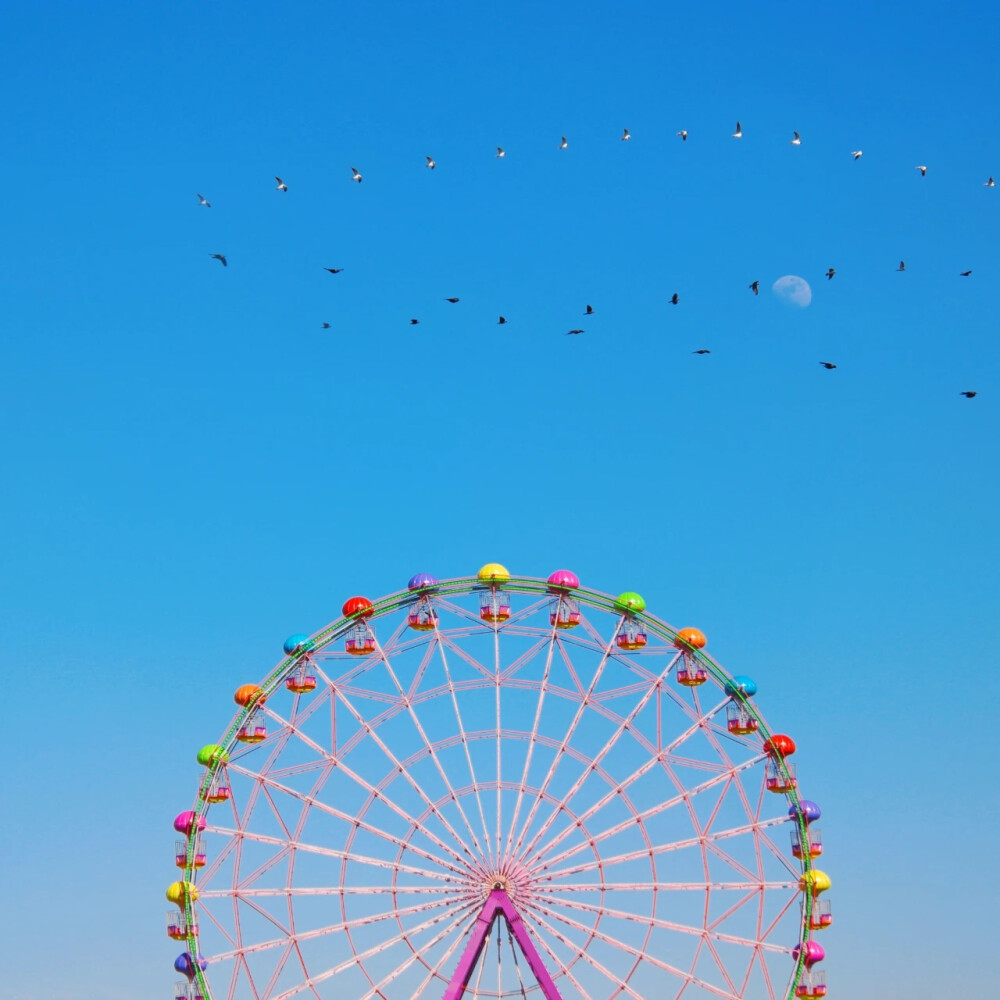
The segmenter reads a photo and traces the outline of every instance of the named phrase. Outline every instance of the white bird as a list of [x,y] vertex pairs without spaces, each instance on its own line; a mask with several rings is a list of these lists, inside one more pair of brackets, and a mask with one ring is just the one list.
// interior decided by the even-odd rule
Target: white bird
[[566,136],[561,136],[561,142],[558,148],[560,149],[564,149],[568,148],[568,142]]
[[681,130],[676,133],[676,135],[682,138],[682,141],[686,141],[688,136],[688,130]]
[[355,167],[351,167],[352,173],[352,180],[356,181],[359,183],[361,183],[363,179],[361,174]]
[[994,179],[991,175],[983,186],[991,187],[995,187],[995,183]]
[[196,194],[199,200],[199,205],[210,208],[211,204],[200,194]]
[[504,158],[506,154],[504,149],[498,145],[497,149],[496,158]]
[[621,141],[627,141],[631,139],[631,135],[628,128],[624,128],[623,133],[621,137]]
[[851,151],[852,158],[856,161],[861,158],[863,154],[862,150]]
[[801,139],[800,135],[797,131],[793,131],[794,138],[789,143],[797,146],[801,146]]
[[919,165],[914,168],[920,171],[922,177],[926,175],[927,169],[927,165]]
[[732,137],[737,139],[742,138],[743,134],[741,125],[740,121],[737,121],[736,128],[735,132],[732,135]]
[[277,183],[276,189],[283,192],[287,192],[288,189],[287,186],[279,176],[275,176]]
[[426,156],[427,163],[424,165],[428,168],[433,170],[436,166],[434,159],[430,156]]

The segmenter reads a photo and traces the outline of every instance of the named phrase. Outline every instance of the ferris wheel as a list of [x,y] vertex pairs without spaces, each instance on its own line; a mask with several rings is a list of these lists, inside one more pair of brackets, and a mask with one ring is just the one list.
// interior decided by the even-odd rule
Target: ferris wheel
[[168,887],[167,933],[186,947],[176,960],[175,1000],[530,1000],[614,1000],[823,997],[827,992],[818,933],[831,924],[827,876],[813,864],[823,851],[816,804],[799,797],[791,737],[771,732],[756,706],[754,680],[726,673],[704,650],[706,638],[697,628],[676,629],[649,613],[638,593],[609,595],[583,588],[574,573],[561,569],[545,579],[512,577],[500,564],[487,564],[476,576],[441,581],[421,572],[401,591],[379,599],[350,598],[339,618],[315,634],[289,637],[281,661],[262,679],[236,689],[238,711],[221,738],[196,753],[202,771],[194,806],[176,817],[175,861],[183,876]]

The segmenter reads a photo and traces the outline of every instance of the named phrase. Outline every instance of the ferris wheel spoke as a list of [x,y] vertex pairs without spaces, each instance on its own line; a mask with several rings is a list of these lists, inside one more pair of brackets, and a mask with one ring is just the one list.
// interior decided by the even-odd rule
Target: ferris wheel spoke
[[[591,929],[567,916],[550,911],[543,907],[539,907],[542,913],[579,931],[591,934],[597,939],[637,959],[637,965],[644,961],[681,979],[688,980],[695,985],[727,1000],[741,1000],[737,994],[728,992],[710,983],[665,962],[649,952],[637,948],[597,929]],[[593,964],[596,960],[592,959],[586,950],[582,956]],[[597,967],[614,981],[613,977],[598,964]],[[632,995],[636,995],[626,983],[623,983]],[[536,913],[536,920],[543,921]]]
[[713,880],[709,881],[679,882],[644,882],[616,883],[606,882],[563,884],[546,886],[543,891],[547,893],[555,892],[566,893],[623,891],[627,892],[642,891],[700,891],[713,890],[724,891],[737,890],[758,892],[769,889],[798,889],[798,881],[761,881],[727,882]]
[[[410,770],[406,768],[365,717],[346,697],[342,691],[338,690],[337,695],[341,702],[354,718],[356,722],[367,734],[371,740],[382,752],[400,775],[438,819],[448,833],[461,848],[465,855],[470,859],[474,856],[467,845],[437,806],[430,798],[420,783],[415,780]],[[457,861],[464,863],[461,854],[453,849],[447,848]],[[434,840],[440,846],[445,847],[444,841]],[[421,831],[430,836],[425,826]]]
[[391,908],[376,914],[371,914],[308,931],[293,933],[285,937],[263,941],[240,949],[236,949],[213,956],[211,961],[218,962],[228,961],[239,955],[249,955],[284,946],[290,942],[299,943],[373,924],[388,920],[394,920],[452,905],[452,900],[442,899],[400,908]]
[[[419,1000],[433,979],[437,978],[447,982],[447,978],[443,975],[442,970],[446,964],[450,962],[455,953],[463,942],[465,934],[454,934],[452,940],[434,967],[427,966],[427,973],[421,983],[411,996],[410,1000]],[[450,930],[458,929],[453,924]]]
[[[619,782],[613,784],[607,792],[562,829],[540,849],[530,861],[534,864],[539,862],[577,829],[577,822],[585,822],[595,815],[658,765],[675,749],[700,730],[706,720],[723,708],[726,702],[722,702],[710,712],[702,715],[658,754],[650,758]],[[585,845],[580,845],[549,860],[550,865],[579,852]],[[713,787],[715,783],[731,774],[729,769],[695,789]],[[684,800],[684,794],[655,807],[660,811]],[[648,810],[640,815],[645,819],[658,813]],[[622,831],[622,825],[618,828],[612,828],[614,834]],[[694,788],[691,794],[698,794]],[[630,821],[626,821],[625,826],[630,825]],[[528,848],[523,853],[528,854]]]
[[[545,930],[571,950],[575,950],[578,956],[596,970],[616,987],[614,996],[619,992],[627,993],[634,1000],[646,1000],[629,985],[629,980],[640,962],[636,961],[626,975],[620,975],[610,970],[594,956],[588,948],[578,946],[568,939],[565,934],[546,920],[546,914],[560,921],[558,914],[551,914],[543,908],[530,907],[528,911],[533,922],[540,928]],[[601,935],[575,922],[568,922],[574,929],[586,934],[591,939],[598,938],[615,947],[619,947],[620,942],[608,940],[606,935]],[[640,952],[638,956],[633,954],[633,958],[642,957]]]
[[[551,811],[548,817],[525,848],[524,853],[529,854],[548,832],[559,815],[575,797],[589,777],[597,770],[608,755],[616,746],[624,733],[628,732],[640,713],[649,703],[654,694],[659,693],[659,687],[676,661],[676,657],[670,659],[652,684],[647,685],[643,694],[607,740],[598,753],[577,777],[554,810]],[[616,789],[612,794],[620,794],[620,790]],[[581,709],[586,703],[586,696],[581,705]],[[576,828],[574,823],[568,829]],[[654,757],[649,766],[656,761]]]
[[470,776],[481,823],[483,828],[484,842],[487,848],[486,858],[490,859],[489,851],[490,839],[485,813],[479,790],[480,785],[476,775],[472,759],[468,734],[463,721],[458,701],[457,694],[446,652],[446,643],[438,639],[437,646],[446,680],[446,685],[454,713],[459,735]]
[[626,911],[587,903],[573,899],[566,900],[540,895],[539,901],[551,906],[562,906],[604,917],[611,917],[649,926],[730,943],[752,948],[762,947],[763,949],[777,953],[790,953],[790,948],[757,940],[683,924],[651,916],[642,916]]
[[[567,848],[547,861],[545,865],[539,865],[543,869],[558,864],[582,851],[621,833],[637,823],[641,824],[679,804],[686,803],[695,796],[716,787],[721,783],[729,779],[732,773],[748,768],[753,765],[754,760],[735,766],[732,771],[717,775],[706,781],[640,812],[635,816],[595,834],[582,843]],[[579,816],[567,830],[566,834],[575,829],[578,822],[582,822],[597,810],[592,807]],[[541,861],[545,856],[544,852],[532,859],[532,864]],[[558,842],[558,837],[542,850],[547,851]]]
[[[337,767],[339,771],[385,805],[411,826],[417,829],[445,853],[453,857],[463,869],[468,863],[458,852],[386,795],[383,789],[374,785],[344,762],[344,757],[332,754],[286,720],[281,721],[307,745]],[[397,772],[404,774],[413,783],[412,776],[404,766],[390,754],[395,770],[389,777],[394,778]],[[354,715],[356,711],[338,690],[338,696]],[[424,792],[421,796],[427,805],[431,805]],[[363,728],[372,731],[369,724],[363,720]],[[456,842],[463,843],[457,837]],[[466,846],[465,851],[471,856]]]
[[576,951],[576,959],[568,964],[557,956],[548,941],[546,935],[540,934],[537,927],[533,925],[530,913],[526,909],[522,917],[532,930],[532,939],[538,942],[543,950],[547,953],[555,970],[554,978],[560,974],[565,975],[578,991],[584,1000],[592,1000],[587,990],[579,981],[573,973],[572,966],[580,956],[579,950],[572,947],[565,937],[560,934],[553,935],[566,947]]
[[604,857],[599,860],[585,862],[566,868],[548,872],[545,880],[553,880],[601,868],[607,868],[615,865],[685,849],[700,846],[703,841],[717,841],[752,834],[769,827],[780,825],[787,825],[790,821],[786,815],[772,819],[750,824],[663,844],[656,844],[650,849],[643,848]]
[[559,764],[564,757],[566,749],[575,732],[584,713],[587,703],[597,686],[608,662],[613,645],[613,638],[606,645],[588,687],[575,712],[545,775],[537,795],[533,802],[515,843],[513,856],[520,859],[531,850],[523,846],[542,802],[545,798]]
[[304,842],[285,840],[269,835],[218,827],[207,827],[210,832],[283,848],[285,852],[293,850],[354,862],[391,871],[401,871],[417,875],[430,880],[450,883],[456,881],[451,876],[416,866],[364,855],[356,852],[324,847]]
[[[277,996],[273,1000],[289,1000],[306,989],[313,988],[356,965],[364,971],[364,962],[386,951],[409,938],[423,932],[446,918],[442,914],[427,920],[413,928],[401,932],[361,952],[355,952],[351,957],[320,973],[306,978],[303,982]],[[444,933],[457,929],[467,918],[470,911],[475,907],[471,903],[460,915],[456,916]]]
[[[418,949],[408,941],[412,953],[395,969],[386,975],[377,984],[373,983],[371,988],[359,1000],[369,1000],[376,996],[381,996],[383,988],[397,978],[410,967],[419,961],[425,964],[421,958],[421,951],[428,951],[436,946],[449,935],[453,934],[466,919],[468,914],[463,913],[437,933],[432,939],[425,943]],[[461,942],[461,936],[456,934],[456,941]],[[369,975],[369,982],[373,982]]]
[[553,626],[541,680],[538,689],[538,695],[521,778],[509,827],[505,851],[507,857],[514,857],[512,845],[514,832],[517,828],[525,792],[528,786],[528,781],[540,724],[543,706],[546,698],[553,658],[556,648],[556,630]]
[[[343,822],[346,827],[359,829],[378,837],[395,846],[406,850],[457,875],[464,875],[467,869],[458,867],[394,834],[387,831],[366,820],[350,815],[319,799],[317,789],[308,794],[300,792],[276,781],[268,776],[240,769],[237,771],[252,780],[258,780],[300,802],[305,806],[331,816]],[[402,818],[406,819],[411,827],[419,825],[419,820],[404,814]],[[309,846],[298,840],[298,830],[294,841],[303,849],[310,850]],[[210,830],[225,831],[222,827],[215,828],[209,827]]]
[[[412,699],[403,688],[388,656],[384,649],[382,653],[385,667],[405,706],[413,724],[417,730],[423,743],[469,834],[476,853],[480,859],[485,858],[485,852],[480,844],[459,798],[432,742],[419,718]],[[428,645],[427,657],[431,656],[431,649]]]

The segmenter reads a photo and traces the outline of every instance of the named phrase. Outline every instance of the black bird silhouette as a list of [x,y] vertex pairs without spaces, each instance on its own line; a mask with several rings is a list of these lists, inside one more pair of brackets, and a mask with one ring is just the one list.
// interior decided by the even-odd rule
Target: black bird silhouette
[[675,305],[679,303],[679,297],[678,293],[674,293],[670,299],[670,303]]
[[833,280],[832,279],[836,273],[835,269],[831,267],[828,270],[825,275],[829,280]]
[[836,369],[837,365],[833,363],[825,361],[821,361],[820,363],[825,369],[829,370]]
[[970,399],[975,397],[977,395],[977,391],[964,391],[959,394]]
[[411,326],[412,325],[417,325],[419,324],[419,320],[415,318],[411,318],[409,322]]
[[327,329],[331,328],[331,324],[327,322],[323,322],[321,326],[322,329]]
[[905,261],[901,260],[900,259],[899,265],[897,269],[897,271],[905,271],[906,267],[905,266]]
[[693,354],[702,355],[706,355],[712,352],[708,349],[699,349],[692,352]]
[[759,280],[755,280],[748,286],[755,296],[759,294]]
[[573,329],[569,331],[568,330],[567,335],[576,335],[583,334],[585,331],[582,329]]
[[216,253],[209,256],[213,259],[219,260],[224,267],[228,266],[227,259],[225,255]]
[[341,268],[335,268],[325,267],[324,269],[330,273],[335,275],[340,273],[345,269]]
[[587,303],[584,315],[592,315],[594,312],[592,305],[588,304]]
[[962,276],[966,277],[971,276],[972,272],[972,270],[971,269],[966,271],[960,272],[960,276]]
[[458,297],[450,297],[445,299],[445,301],[447,301],[452,304],[457,303],[460,301]]
[[498,320],[498,325],[502,325],[507,323],[507,319],[503,316],[500,316]]

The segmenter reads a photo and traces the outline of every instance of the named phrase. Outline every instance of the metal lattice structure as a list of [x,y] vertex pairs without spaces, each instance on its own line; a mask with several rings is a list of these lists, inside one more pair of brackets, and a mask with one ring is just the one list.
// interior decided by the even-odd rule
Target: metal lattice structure
[[582,588],[567,570],[546,579],[515,578],[493,565],[476,577],[444,581],[418,575],[408,589],[374,602],[353,598],[342,617],[311,637],[292,637],[282,660],[263,680],[236,692],[241,708],[220,740],[198,754],[204,770],[193,810],[178,817],[177,861],[184,879],[171,887],[170,936],[186,942],[177,997],[219,1000],[414,1000],[434,998],[582,1000],[823,996],[826,982],[813,966],[823,952],[812,936],[829,922],[828,906],[817,896],[830,882],[812,863],[821,848],[811,804],[799,801],[789,738],[773,735],[755,705],[753,681],[729,675],[705,653],[698,630],[677,630],[647,612],[637,594],[614,597]]

